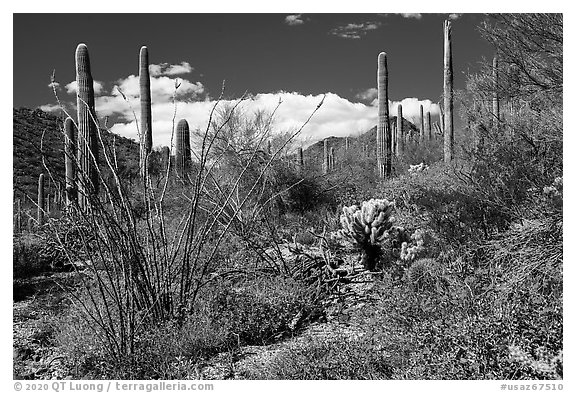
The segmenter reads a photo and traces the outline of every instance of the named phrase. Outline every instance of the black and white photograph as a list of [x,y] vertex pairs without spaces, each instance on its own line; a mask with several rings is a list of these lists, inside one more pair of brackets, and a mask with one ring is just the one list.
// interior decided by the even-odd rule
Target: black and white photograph
[[[64,390],[100,391],[101,381],[162,381],[154,390],[217,390],[221,380],[493,381],[489,390],[571,390],[563,385],[564,320],[563,315],[563,13],[416,13],[292,12],[194,13],[157,3],[164,13],[116,13],[113,8],[102,12],[13,13],[12,246],[12,374],[14,389],[30,390],[31,380]],[[385,382],[369,389],[387,390]]]

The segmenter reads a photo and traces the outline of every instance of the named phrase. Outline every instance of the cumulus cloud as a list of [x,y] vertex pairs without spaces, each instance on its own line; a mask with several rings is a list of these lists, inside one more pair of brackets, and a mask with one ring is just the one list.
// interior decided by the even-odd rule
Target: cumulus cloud
[[420,19],[422,18],[422,14],[420,13],[401,13],[400,15],[404,17],[405,18],[409,18]]
[[164,75],[168,76],[179,75],[190,73],[193,71],[193,67],[187,62],[182,62],[179,64],[172,64],[166,63],[154,64],[150,64],[149,66],[150,76],[160,76]]
[[302,19],[302,15],[300,14],[292,14],[294,15],[289,15],[285,17],[285,23],[289,25],[290,26],[300,25],[304,23],[304,22]]
[[[329,136],[353,136],[365,132],[377,123],[377,100],[369,101],[376,96],[376,89],[371,88],[359,93],[356,98],[362,98],[364,102],[355,102],[333,93],[327,93],[322,106],[304,128],[298,140],[306,146]],[[323,98],[324,94],[306,95],[294,92],[259,93],[240,103],[240,109],[249,113],[258,110],[274,111],[280,100],[282,102],[275,114],[272,128],[277,132],[292,131],[301,127]],[[117,122],[111,127],[111,131],[128,138],[137,139],[137,130],[135,117],[139,119],[140,111],[138,78],[134,74],[116,81],[116,85],[127,98],[128,103],[116,88],[105,94],[96,97],[96,110],[99,117],[109,116]],[[174,108],[172,100],[176,78],[165,76],[151,77],[153,136],[155,146],[169,146],[171,142]],[[186,119],[192,130],[205,130],[210,117],[210,113],[217,101],[206,98],[204,86],[200,83],[178,78],[180,84],[177,97],[178,102],[176,120]],[[438,106],[429,100],[421,100],[417,98],[406,98],[400,101],[389,102],[391,116],[396,116],[398,104],[402,103],[404,117],[414,122],[418,120],[420,104],[435,117],[439,114]],[[56,105],[43,105],[41,109],[51,111],[59,111]],[[234,104],[236,101],[222,100],[219,105]]]
[[375,99],[377,98],[377,89],[375,88],[369,88],[367,89],[362,91],[358,93],[357,93],[355,97],[360,100],[365,101],[371,102]]
[[381,25],[381,22],[375,21],[368,21],[370,22],[356,23],[350,23],[346,25],[337,27],[329,31],[329,33],[336,36],[347,39],[359,39],[370,31],[378,29]]
[[463,15],[460,13],[451,13],[453,14],[449,14],[448,18],[451,20],[455,20],[459,18],[459,17]]
[[[104,90],[104,86],[103,82],[98,81],[94,80],[93,83],[94,93],[96,94],[100,94],[105,91]],[[68,94],[76,94],[77,92],[77,83],[76,81],[72,81],[65,86],[65,88]]]
[[62,109],[61,108],[59,105],[55,104],[47,104],[37,107],[40,109],[45,112],[58,112]]

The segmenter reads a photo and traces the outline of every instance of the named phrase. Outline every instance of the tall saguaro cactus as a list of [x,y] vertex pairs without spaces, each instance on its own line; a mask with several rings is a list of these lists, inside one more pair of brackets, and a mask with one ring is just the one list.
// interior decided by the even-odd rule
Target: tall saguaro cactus
[[389,119],[388,94],[388,82],[387,55],[385,52],[381,52],[378,57],[378,70],[377,74],[378,110],[377,139],[377,160],[378,172],[380,177],[390,177],[392,169],[392,137]]
[[44,222],[45,196],[44,191],[45,180],[44,182],[44,174],[40,174],[38,179],[37,202],[37,221],[39,226],[42,226]]
[[188,169],[191,156],[190,147],[190,135],[188,122],[184,119],[182,119],[177,123],[176,134],[175,152],[176,164],[176,171],[178,175],[182,177],[186,174]]
[[77,139],[78,147],[77,156],[79,164],[78,183],[78,199],[81,208],[87,208],[89,201],[89,195],[97,195],[99,182],[98,173],[96,166],[98,161],[98,130],[94,105],[94,94],[93,81],[91,73],[88,49],[85,44],[79,44],[76,50],[76,70],[77,92],[78,137]]
[[427,137],[428,141],[432,140],[432,130],[431,115],[430,111],[427,111],[426,116],[426,129]]
[[301,147],[299,147],[297,151],[297,158],[296,156],[297,162],[297,170],[299,174],[302,174],[304,169],[304,163],[303,152],[303,148]]
[[493,79],[493,100],[492,104],[493,120],[494,127],[497,129],[499,128],[500,118],[500,111],[498,90],[498,86],[499,82],[498,77],[498,57],[494,55],[492,67]]
[[451,32],[451,22],[447,19],[444,23],[444,113],[445,111],[444,120],[444,162],[447,164],[451,163],[454,157],[454,138],[453,115],[453,74],[452,55]]
[[76,138],[75,125],[72,119],[68,117],[65,121],[64,125],[65,137],[65,144],[64,148],[65,156],[65,184],[66,205],[69,206],[75,201],[77,196],[76,183],[76,164],[75,160],[76,154]]
[[329,170],[332,171],[334,170],[335,158],[335,154],[334,147],[332,147],[330,148],[329,159]]
[[148,47],[142,46],[140,50],[139,61],[139,74],[140,94],[141,116],[140,166],[140,173],[143,178],[149,167],[148,164],[148,157],[152,150],[152,123],[151,102],[150,83]]
[[329,170],[329,158],[328,143],[327,139],[324,139],[323,144],[323,164],[322,171],[323,169],[323,174],[327,174]]
[[424,112],[423,105],[420,105],[420,128],[420,133],[419,138],[420,142],[423,142],[424,140],[425,135],[424,116]]
[[405,139],[403,127],[403,111],[402,106],[400,103],[397,108],[396,128],[397,138],[397,156],[400,157],[403,155],[405,147]]

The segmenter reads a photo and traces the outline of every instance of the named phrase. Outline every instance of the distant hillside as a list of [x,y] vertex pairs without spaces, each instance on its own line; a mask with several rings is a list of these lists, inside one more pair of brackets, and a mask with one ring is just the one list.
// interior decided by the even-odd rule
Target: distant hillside
[[[367,131],[357,136],[349,137],[349,146],[352,151],[359,153],[365,154],[369,157],[376,157],[376,125]],[[323,157],[323,139],[309,146],[303,153],[305,162],[307,167],[321,170]],[[334,147],[335,155],[340,158],[345,150],[345,137],[336,137],[332,136],[327,138],[329,148]],[[404,130],[410,130],[417,133],[420,131],[414,124],[403,118],[403,124]],[[396,116],[390,118],[391,124],[396,122]],[[363,149],[364,149],[368,149],[366,154]]]
[[[25,108],[13,109],[13,182],[14,198],[22,198],[24,202],[29,198],[36,200],[38,176],[43,173],[47,176],[46,183],[49,193],[53,193],[56,188],[42,163],[42,155],[56,183],[62,186],[64,182],[64,140],[62,132],[62,122],[61,118],[37,109],[33,110]],[[139,155],[139,147],[135,142],[127,138],[115,135],[115,143],[119,167],[126,175],[131,176],[137,174]],[[102,136],[105,143],[110,146],[113,139],[111,133],[102,130]],[[41,145],[42,133],[44,133],[44,140]],[[104,163],[103,154],[100,158]]]

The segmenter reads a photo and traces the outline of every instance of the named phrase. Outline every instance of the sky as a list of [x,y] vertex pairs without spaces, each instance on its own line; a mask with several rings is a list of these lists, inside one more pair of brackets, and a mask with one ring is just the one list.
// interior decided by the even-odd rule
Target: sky
[[[193,129],[205,129],[209,114],[224,86],[224,101],[234,102],[246,93],[251,98],[240,105],[247,114],[257,109],[273,110],[282,101],[276,112],[273,127],[278,133],[299,128],[325,95],[324,104],[302,131],[301,139],[305,145],[330,136],[354,135],[366,131],[376,124],[376,75],[378,54],[384,50],[388,55],[390,114],[395,117],[398,103],[402,103],[404,117],[417,123],[420,104],[436,118],[443,85],[443,21],[451,18],[455,90],[465,88],[466,73],[477,71],[484,60],[493,57],[492,48],[481,37],[477,29],[485,16],[478,14],[316,14],[255,14],[13,14],[13,70],[14,76],[13,107],[43,108],[56,114],[62,114],[50,85],[50,77],[55,70],[57,96],[67,110],[73,111],[75,103],[75,48],[81,42],[88,46],[96,96],[96,110],[99,117],[110,116],[108,124],[114,133],[137,139],[134,114],[139,118],[138,60],[140,47],[145,44],[149,50],[152,95],[153,141],[155,146],[169,145],[174,111],[172,100],[176,79],[180,84],[177,93],[177,119],[185,118]],[[118,92],[118,88],[128,97],[127,103]]]

